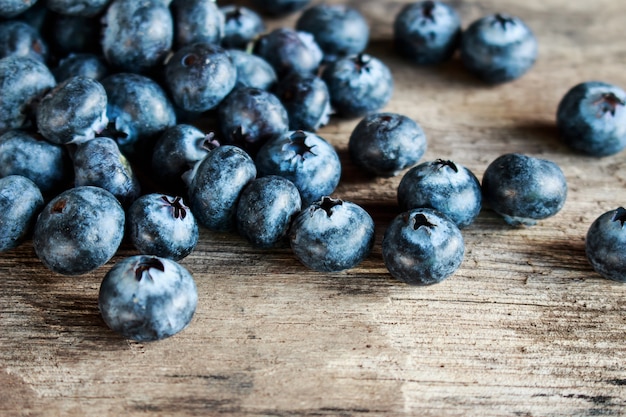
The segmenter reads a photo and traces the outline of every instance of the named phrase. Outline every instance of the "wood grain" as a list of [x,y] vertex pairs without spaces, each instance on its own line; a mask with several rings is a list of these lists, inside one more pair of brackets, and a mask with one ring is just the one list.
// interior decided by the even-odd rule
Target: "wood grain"
[[[383,266],[380,244],[387,223],[398,213],[395,192],[401,178],[371,179],[352,165],[346,152],[349,135],[358,120],[335,120],[319,133],[338,148],[345,168],[336,196],[364,205],[377,222],[377,243],[370,257],[355,269],[330,275],[306,270],[287,249],[264,251],[251,248],[240,236],[203,231],[198,249],[181,263],[195,275],[201,300],[192,324],[178,336],[154,344],[125,341],[107,329],[97,313],[97,293],[102,277],[115,261],[136,252],[126,244],[108,265],[79,277],[60,276],[47,271],[36,258],[29,241],[0,258],[0,416],[117,416],[122,415],[201,416],[617,416],[626,415],[626,287],[600,278],[586,263],[583,238],[590,223],[602,213],[625,203],[626,164],[623,153],[600,159],[579,156],[560,143],[554,121],[557,102],[572,85],[592,78],[626,86],[626,43],[623,38],[626,7],[621,0],[466,0],[450,1],[459,11],[465,25],[483,14],[502,10],[522,17],[539,38],[540,60],[524,78],[498,87],[487,87],[466,74],[457,59],[437,67],[418,68],[396,57],[391,46],[391,21],[405,1],[347,1],[365,14],[373,28],[370,52],[384,60],[392,70],[397,87],[387,110],[406,114],[421,123],[430,143],[424,159],[447,158],[467,166],[480,178],[489,162],[505,152],[521,152],[555,161],[563,168],[569,183],[568,202],[558,215],[530,228],[510,228],[488,208],[463,233],[467,248],[464,264],[454,276],[438,285],[417,289],[394,281]],[[269,26],[292,25],[296,16],[271,21]]]

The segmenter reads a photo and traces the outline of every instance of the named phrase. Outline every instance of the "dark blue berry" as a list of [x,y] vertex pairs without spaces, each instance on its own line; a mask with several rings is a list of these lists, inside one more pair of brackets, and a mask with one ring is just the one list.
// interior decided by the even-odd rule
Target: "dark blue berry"
[[36,217],[44,205],[44,200],[41,193],[36,184],[27,178],[19,175],[10,175],[0,179],[0,253],[7,251],[16,247],[26,239],[36,221]]
[[418,208],[402,213],[395,217],[385,232],[382,243],[382,252],[384,263],[393,277],[408,284],[415,285],[430,285],[438,283],[455,273],[462,263],[465,251],[464,241],[458,226],[444,215],[432,209],[426,208]]
[[235,66],[237,74],[236,87],[250,87],[267,90],[271,89],[277,81],[277,76],[272,66],[265,60],[259,56],[247,52],[234,49],[229,49],[228,51]]
[[322,272],[335,272],[353,268],[363,261],[369,255],[374,243],[374,223],[370,215],[359,205],[326,196],[304,209],[294,220],[290,232],[290,239],[291,247],[296,257],[305,265],[314,270]]
[[558,107],[556,118],[560,134],[564,142],[573,149],[591,156],[601,157],[615,154],[623,150],[626,146],[626,92],[617,86],[603,82],[591,81],[578,84],[570,89],[561,100]]
[[54,14],[51,18],[52,22],[50,32],[51,46],[53,46],[56,53],[64,55],[75,53],[87,53],[102,54],[102,48],[100,42],[100,38],[101,28],[100,19],[96,17],[91,17],[60,15]]
[[26,11],[35,4],[37,0],[0,0],[0,17],[5,18],[11,18],[16,16]]
[[72,54],[60,60],[56,68],[53,69],[53,73],[57,82],[61,82],[75,76],[79,76],[91,78],[99,81],[108,75],[108,68],[104,60],[100,57],[96,55],[87,53],[78,53],[76,54]]
[[626,234],[626,228],[623,227],[626,220],[626,210],[622,207],[607,212],[598,217],[591,225],[587,231],[585,243],[586,255],[593,269],[605,278],[620,282],[626,282]]
[[423,156],[427,148],[427,142],[426,137],[420,125],[412,119],[406,116],[394,113],[375,113],[365,117],[355,127],[350,137],[348,147],[351,159],[355,164],[370,173],[378,176],[387,177],[395,176],[403,170],[416,164]]
[[254,44],[254,53],[260,56],[272,65],[279,77],[283,77],[291,72],[306,74],[314,73],[320,65],[323,57],[323,53],[311,34],[283,27],[275,29],[259,37]]
[[175,28],[175,36],[177,48],[196,43],[203,43],[220,44],[224,33],[224,15],[214,1],[208,0],[174,0],[171,5],[173,12]]
[[36,29],[24,22],[17,20],[9,20],[0,23],[0,58],[11,56],[27,57],[35,59],[45,63],[48,56],[48,46]]
[[193,318],[197,305],[198,297],[196,284],[190,272],[175,261],[153,256],[138,255],[122,259],[107,272],[99,288],[98,306],[104,322],[114,331],[126,338],[144,342],[160,340],[174,335],[186,328]]
[[220,8],[225,18],[224,35],[222,39],[222,45],[226,48],[246,49],[249,44],[265,31],[266,27],[261,17],[254,11],[246,7],[234,5],[227,5]]
[[292,130],[302,130],[314,132],[328,123],[332,111],[330,103],[330,94],[325,82],[317,76],[312,74],[304,75],[296,73],[292,73],[280,81],[277,85],[275,92],[287,111],[289,122],[289,128]]
[[289,14],[305,8],[310,2],[310,0],[252,0],[252,2],[262,13],[273,16],[279,16]]

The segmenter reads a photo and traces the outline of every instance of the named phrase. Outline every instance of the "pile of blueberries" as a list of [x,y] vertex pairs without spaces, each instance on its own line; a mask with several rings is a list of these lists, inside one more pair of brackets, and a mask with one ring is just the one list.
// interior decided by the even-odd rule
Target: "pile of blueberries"
[[[361,118],[349,139],[349,155],[357,167],[376,176],[389,177],[403,174],[397,193],[401,212],[386,229],[382,244],[383,261],[393,277],[412,285],[428,285],[440,282],[458,270],[465,252],[461,229],[472,223],[485,202],[509,224],[529,226],[558,212],[566,201],[567,183],[561,170],[555,163],[520,154],[504,154],[488,165],[481,183],[466,167],[444,159],[419,163],[427,148],[426,136],[418,123],[402,114],[378,112],[391,100],[394,78],[384,62],[366,53],[370,28],[360,11],[346,5],[310,5],[308,0],[256,0],[251,7],[218,4],[209,0],[0,0],[0,251],[12,250],[31,236],[36,255],[48,269],[60,274],[79,275],[103,266],[113,257],[125,238],[141,253],[118,261],[105,276],[99,292],[99,308],[107,325],[127,338],[144,341],[163,339],[187,327],[197,307],[197,290],[191,274],[177,262],[194,251],[201,227],[214,231],[236,231],[258,249],[290,245],[296,258],[315,271],[332,272],[353,268],[368,256],[374,243],[374,221],[361,206],[332,196],[341,178],[341,164],[334,146],[315,133],[333,117]],[[459,51],[463,65],[479,78],[491,84],[516,80],[531,68],[537,58],[537,41],[529,28],[518,18],[499,13],[480,18],[463,31],[455,9],[439,1],[422,1],[407,4],[394,19],[394,37],[397,53],[417,65],[441,63]],[[578,151],[595,156],[614,155],[626,146],[626,93],[614,85],[588,81],[571,89],[558,107],[557,123],[565,141]],[[588,232],[588,254],[593,267],[609,278],[625,282],[626,263],[613,254],[626,246],[622,228],[626,218],[626,209],[601,217]],[[267,31],[262,15],[277,16],[302,10],[295,27]]]

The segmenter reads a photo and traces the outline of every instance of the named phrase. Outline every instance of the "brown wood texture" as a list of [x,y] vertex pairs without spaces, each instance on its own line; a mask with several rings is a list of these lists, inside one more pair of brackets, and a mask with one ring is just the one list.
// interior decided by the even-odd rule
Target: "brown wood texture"
[[[68,277],[50,273],[36,258],[30,242],[0,256],[0,416],[109,416],[132,415],[187,416],[615,416],[626,415],[626,286],[600,278],[588,265],[584,251],[584,236],[591,222],[602,213],[625,203],[626,164],[623,153],[602,159],[576,155],[560,142],[555,126],[555,111],[561,96],[576,83],[594,79],[626,86],[626,3],[622,0],[453,0],[466,27],[472,20],[490,12],[507,12],[522,17],[539,37],[540,57],[534,68],[520,80],[490,88],[465,73],[458,59],[437,67],[417,68],[393,54],[391,22],[404,1],[348,1],[361,10],[373,26],[370,52],[389,64],[395,79],[395,94],[385,110],[406,114],[422,124],[430,145],[424,159],[447,158],[467,166],[480,178],[489,162],[505,152],[520,152],[553,160],[561,166],[569,183],[569,197],[561,213],[530,228],[511,228],[486,207],[474,224],[463,230],[467,252],[459,272],[439,285],[415,288],[395,281],[384,268],[380,243],[387,224],[397,214],[396,189],[401,177],[382,179],[368,177],[353,166],[346,152],[348,137],[358,120],[335,120],[319,132],[339,150],[345,170],[335,196],[363,205],[377,222],[377,240],[367,261],[347,272],[327,274],[309,271],[294,258],[289,249],[256,250],[236,235],[202,231],[198,248],[181,263],[196,277],[200,301],[192,324],[180,334],[158,343],[138,343],[121,339],[103,324],[96,306],[100,280],[115,261],[136,252],[126,244],[109,264],[84,276]],[[270,26],[293,25],[296,16],[270,22]]]

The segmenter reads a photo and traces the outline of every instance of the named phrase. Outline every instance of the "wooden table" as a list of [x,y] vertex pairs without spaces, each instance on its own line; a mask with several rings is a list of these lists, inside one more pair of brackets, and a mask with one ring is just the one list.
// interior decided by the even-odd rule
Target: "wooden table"
[[[387,224],[397,214],[396,189],[401,177],[374,180],[353,167],[346,152],[349,134],[358,120],[334,121],[319,133],[339,148],[345,172],[335,196],[361,204],[373,215],[377,225],[376,245],[370,257],[355,269],[335,274],[316,273],[299,264],[288,249],[256,250],[235,234],[218,234],[203,230],[197,250],[182,262],[195,276],[199,290],[199,307],[190,327],[175,337],[156,343],[137,343],[122,339],[106,328],[97,311],[98,283],[114,261],[135,253],[127,244],[109,264],[85,276],[69,277],[52,274],[39,263],[29,242],[0,256],[0,416],[109,416],[132,415],[189,416],[409,416],[626,416],[626,287],[600,278],[588,265],[584,252],[584,236],[591,222],[602,213],[625,203],[626,169],[624,153],[600,159],[576,155],[560,142],[555,126],[555,109],[562,95],[576,83],[595,78],[626,87],[626,5],[623,0],[453,0],[465,25],[484,14],[501,11],[521,16],[537,34],[541,55],[534,69],[520,80],[496,87],[485,86],[464,72],[458,59],[434,68],[416,68],[396,56],[391,46],[391,22],[404,1],[353,1],[349,3],[361,10],[372,24],[373,37],[369,51],[389,64],[396,81],[395,95],[386,110],[406,114],[422,124],[430,144],[424,159],[446,158],[469,167],[480,179],[489,162],[506,152],[521,152],[558,162],[570,183],[567,203],[559,214],[530,228],[510,228],[487,207],[473,225],[463,230],[467,252],[460,271],[443,283],[425,288],[406,286],[394,280],[383,266],[380,243]],[[293,25],[296,15],[269,25]]]

